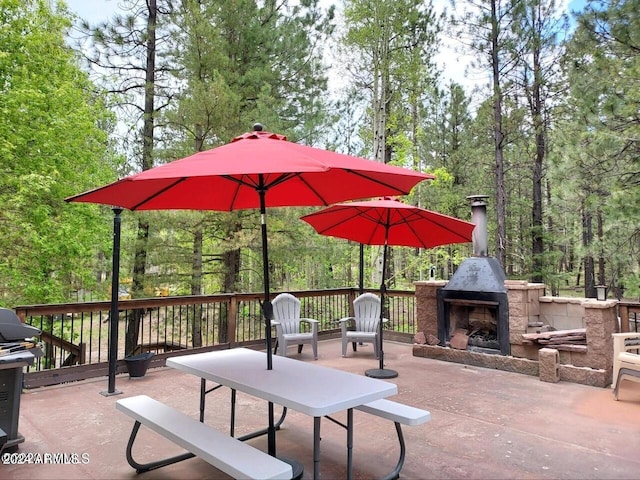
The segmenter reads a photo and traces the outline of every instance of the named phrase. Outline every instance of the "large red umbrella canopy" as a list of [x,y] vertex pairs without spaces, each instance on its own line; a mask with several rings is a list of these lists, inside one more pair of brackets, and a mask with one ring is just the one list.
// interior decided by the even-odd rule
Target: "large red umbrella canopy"
[[301,217],[304,221],[308,223],[320,234],[346,239],[369,245],[388,245],[429,248],[447,244],[471,242],[474,224],[469,222],[418,207],[406,204],[396,199],[385,198],[377,200],[341,203]]
[[405,195],[418,183],[434,176],[415,171],[291,142],[282,135],[261,131],[253,131],[235,138],[228,144],[192,155],[122,179],[102,187],[68,198],[67,201],[97,203],[123,207],[132,210],[184,209],[228,211],[261,207],[260,191],[265,193],[264,200],[266,207],[328,205],[345,200],[367,198],[384,195]]

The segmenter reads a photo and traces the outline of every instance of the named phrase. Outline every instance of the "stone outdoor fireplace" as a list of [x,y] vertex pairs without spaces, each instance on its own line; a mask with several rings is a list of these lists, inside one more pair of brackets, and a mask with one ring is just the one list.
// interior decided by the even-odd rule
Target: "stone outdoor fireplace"
[[[603,387],[611,384],[613,355],[612,336],[618,329],[616,300],[599,301],[595,299],[545,296],[545,284],[516,280],[505,280],[503,271],[496,259],[486,256],[486,245],[481,237],[479,244],[474,230],[474,256],[463,261],[449,281],[435,280],[416,282],[417,332],[413,349],[414,356],[423,357],[538,376],[545,381],[565,381]],[[479,202],[484,203],[482,197],[472,197],[472,209]]]
[[486,205],[484,196],[471,196],[472,220],[476,226],[473,233],[473,257],[464,260],[449,282],[442,288],[437,290],[437,334],[440,346],[450,346],[458,349],[506,355],[510,354],[509,331],[509,311],[507,290],[505,286],[506,277],[497,259],[487,255]]

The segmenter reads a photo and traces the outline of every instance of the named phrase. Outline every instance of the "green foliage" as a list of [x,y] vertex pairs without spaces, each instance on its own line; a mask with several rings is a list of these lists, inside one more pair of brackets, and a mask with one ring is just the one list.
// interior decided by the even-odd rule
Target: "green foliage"
[[[579,16],[562,64],[555,57],[562,33],[554,2],[496,2],[499,19],[491,19],[489,2],[460,2],[455,10],[466,30],[456,34],[475,55],[474,78],[491,78],[493,61],[498,61],[500,90],[483,90],[484,80],[477,81],[477,90],[465,91],[457,81],[441,86],[433,61],[439,47],[441,22],[429,1],[346,1],[342,38],[333,33],[333,10],[323,10],[316,0],[282,2],[159,1],[154,115],[154,153],[144,161],[156,165],[225,143],[257,122],[296,141],[372,158],[381,145],[387,162],[434,173],[435,180],[420,184],[405,201],[465,220],[469,215],[468,194],[489,194],[489,234],[497,245],[498,218],[505,223],[506,272],[513,278],[542,277],[555,293],[584,279],[584,259],[602,260],[604,280],[611,287],[624,282],[629,296],[638,296],[640,191],[637,106],[640,102],[639,0],[591,1]],[[144,89],[147,32],[145,2],[130,0],[122,5],[131,12],[93,30],[84,24],[94,47],[90,60],[105,64],[96,79],[121,93],[116,96],[98,93],[64,39],[72,20],[61,6],[54,13],[46,0],[0,0],[0,199],[3,203],[0,275],[2,303],[40,303],[75,299],[75,291],[91,290],[96,298],[107,298],[113,214],[109,208],[64,203],[63,198],[98,186],[143,167],[142,121],[146,118],[139,93]],[[202,292],[262,290],[262,265],[259,217],[255,211],[237,212],[151,212],[123,214],[122,277],[129,283],[137,241],[137,220],[150,225],[145,296],[169,285],[171,295],[192,292],[197,239],[202,236]],[[289,208],[268,211],[270,270],[273,290],[356,286],[360,267],[358,244],[318,235],[298,218],[311,209]],[[470,251],[470,245],[453,245],[422,252],[407,248],[393,248],[391,284],[400,289],[428,276],[431,265],[446,280]],[[333,48],[342,41],[341,80],[347,85],[339,98],[329,98],[323,48]],[[504,212],[497,213],[496,152],[496,93],[501,93]],[[380,247],[364,247],[365,287],[375,287]],[[534,187],[541,189],[543,216],[533,218]],[[532,262],[532,236],[543,240],[544,252]],[[112,135],[117,121],[105,107],[106,102],[118,116],[118,131],[126,131],[125,138]],[[489,41],[495,33],[498,46],[494,59]],[[384,111],[383,123],[374,113]]]
[[590,2],[585,10],[577,19],[578,25],[573,38],[568,44],[563,65],[567,74],[571,94],[565,105],[565,118],[556,137],[562,147],[555,159],[556,175],[561,184],[554,192],[559,200],[580,208],[581,218],[575,220],[577,225],[574,250],[584,257],[599,260],[598,275],[601,281],[612,287],[626,277],[633,283],[633,276],[638,269],[637,240],[639,232],[636,219],[640,217],[640,203],[637,192],[638,176],[638,142],[640,126],[637,116],[637,105],[640,100],[640,91],[636,81],[640,65],[637,33],[640,25],[637,13],[640,3],[636,1],[615,1],[606,3]]
[[624,296],[627,298],[640,298],[640,273],[636,271],[634,272],[630,272],[621,278],[619,285],[624,286]]
[[96,207],[66,205],[62,199],[112,178],[109,158],[106,151],[106,134],[99,125],[108,122],[109,116],[85,74],[79,68],[76,57],[65,44],[65,34],[71,23],[65,12],[52,13],[48,2],[41,0],[18,1],[1,0],[2,32],[0,36],[0,94],[2,98],[2,114],[0,118],[0,153],[2,157],[0,188],[0,201],[3,205],[3,233],[0,245],[6,260],[0,268],[4,302],[10,305],[18,303],[66,301],[77,290],[94,287],[97,253],[104,252],[110,239]]
[[371,1],[352,0],[344,3],[344,13],[346,28],[341,40],[342,54],[345,58],[344,67],[364,98],[363,110],[367,112],[368,124],[361,126],[360,133],[367,147],[362,153],[377,160],[417,169],[424,169],[417,151],[418,133],[420,128],[418,112],[430,94],[435,81],[436,75],[433,58],[437,50],[440,18],[435,14],[432,3],[413,0]]
[[[162,28],[174,32],[166,42],[158,45],[160,55],[172,68],[173,99],[162,110],[156,131],[160,142],[154,152],[156,162],[171,160],[226,143],[236,135],[249,130],[254,122],[260,121],[268,130],[286,134],[292,140],[313,141],[317,139],[314,129],[323,119],[323,93],[326,87],[326,77],[323,73],[321,51],[317,48],[332,30],[332,9],[325,13],[320,10],[316,1],[274,3],[246,0],[238,2],[209,2],[185,1],[175,6]],[[260,230],[256,211],[222,213],[182,212],[174,215],[164,213],[143,216],[149,220],[151,238],[148,247],[148,263],[154,271],[160,268],[162,278],[148,275],[147,284],[170,281],[176,292],[189,293],[191,285],[200,284],[203,291],[254,289],[261,286]],[[295,238],[297,234],[279,227],[287,212],[269,212],[268,225],[271,251],[278,252],[281,244],[284,252],[290,253],[305,243]],[[285,283],[298,277],[295,267],[277,259],[270,262],[281,267],[278,279]],[[198,279],[192,265],[201,254],[204,277]],[[202,253],[196,253],[195,242],[204,237]],[[99,32],[113,32],[121,30],[116,26],[101,28]],[[102,45],[108,45],[109,38],[103,35]],[[228,261],[236,255],[240,257],[238,263]]]

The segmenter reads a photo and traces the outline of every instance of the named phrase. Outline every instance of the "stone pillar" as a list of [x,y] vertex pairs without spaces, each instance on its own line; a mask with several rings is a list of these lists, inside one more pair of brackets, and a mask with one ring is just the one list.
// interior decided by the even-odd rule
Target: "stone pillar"
[[589,367],[594,368],[603,369],[607,374],[609,381],[611,381],[612,370],[613,366],[613,347],[612,334],[616,332],[617,322],[617,314],[616,310],[617,300],[598,301],[594,299],[588,299],[583,303],[584,309],[584,320],[586,331],[587,346],[586,363]]
[[538,353],[539,355],[539,376],[541,381],[556,383],[560,380],[559,371],[559,367],[560,359],[558,350],[551,348],[541,348]]
[[533,360],[538,360],[538,355],[537,348],[527,344],[523,340],[522,334],[529,332],[529,326],[538,324],[540,320],[540,309],[539,298],[544,292],[544,284],[530,283],[526,281],[510,280],[506,280],[505,285],[508,290],[509,314],[509,338],[511,346],[511,355],[518,357],[527,358]]
[[415,287],[416,306],[417,318],[417,332],[422,332],[426,336],[432,335],[437,338],[438,333],[437,328],[437,302],[436,293],[438,289],[444,287],[447,282],[440,280],[431,280],[429,281],[420,281],[414,283]]
[[529,316],[528,291],[527,286],[529,284],[525,281],[508,281],[504,282],[508,290],[509,312],[509,324],[510,344],[522,345],[522,334],[526,333],[530,320]]

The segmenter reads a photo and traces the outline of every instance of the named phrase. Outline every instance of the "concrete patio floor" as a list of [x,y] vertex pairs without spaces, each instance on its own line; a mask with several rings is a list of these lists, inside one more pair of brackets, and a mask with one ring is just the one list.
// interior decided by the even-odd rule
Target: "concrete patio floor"
[[[413,479],[640,479],[640,383],[624,381],[618,402],[613,400],[611,390],[564,382],[546,383],[534,377],[412,356],[412,345],[385,341],[385,365],[400,373],[392,382],[398,384],[399,394],[393,399],[431,411],[432,421],[416,427],[404,427],[408,455],[400,478]],[[115,402],[120,398],[144,393],[198,418],[199,379],[168,368],[156,368],[137,380],[118,375],[116,387],[123,394],[105,397],[99,393],[107,389],[107,378],[27,391],[22,395],[19,429],[25,439],[14,458],[25,461],[52,453],[75,454],[89,461],[74,465],[31,464],[14,465],[6,455],[0,467],[0,479],[215,479],[227,477],[198,458],[139,475],[126,463],[125,448],[134,421],[116,410]],[[398,458],[398,446],[393,423],[355,411],[354,478],[359,479],[379,478],[392,470]],[[312,478],[312,419],[291,410],[278,435],[278,454],[304,463],[304,479]],[[322,424],[320,476],[326,479],[345,479],[346,433],[341,427],[325,419]],[[342,359],[339,338],[319,342],[319,364],[359,374],[378,365],[369,344]],[[266,415],[266,403],[239,393],[236,436],[263,426]],[[179,448],[142,427],[133,456],[142,462],[180,452]],[[221,388],[208,396],[206,422],[227,432],[229,415],[229,391]],[[288,356],[305,361],[313,361],[308,345],[300,355],[291,347]],[[265,437],[250,440],[250,444],[266,451]]]

